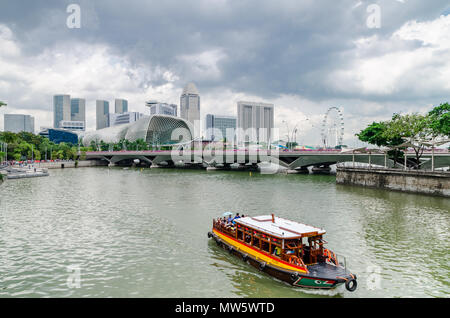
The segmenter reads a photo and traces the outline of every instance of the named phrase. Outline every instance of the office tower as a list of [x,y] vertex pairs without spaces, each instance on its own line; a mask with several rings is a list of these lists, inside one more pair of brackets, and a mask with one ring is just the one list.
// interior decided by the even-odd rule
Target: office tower
[[60,122],[64,120],[65,121],[70,121],[71,119],[71,106],[70,95],[54,95],[53,100],[54,123],[54,128],[60,128]]
[[233,140],[228,140],[230,137],[234,139],[234,136],[236,128],[236,123],[237,119],[233,116],[222,116],[210,114],[206,114],[206,139],[214,141],[221,141],[227,139],[228,142]]
[[85,131],[85,123],[82,121],[64,121],[64,120],[59,123],[59,128],[72,131]]
[[177,105],[174,104],[162,103],[152,100],[145,102],[146,106],[150,108],[150,115],[164,115],[177,116]]
[[96,130],[102,129],[110,126],[109,119],[109,115],[110,111],[109,106],[109,102],[104,100],[97,100],[96,103]]
[[200,97],[197,89],[194,83],[188,83],[184,88],[182,94],[180,98],[180,114],[181,118],[185,119],[190,122],[193,123],[200,120]]
[[4,131],[13,132],[13,133],[26,132],[34,133],[34,117],[30,116],[31,115],[13,114],[5,114],[4,117]]
[[125,112],[127,113],[117,114],[110,114],[109,117],[110,126],[114,126],[124,124],[128,124],[136,121],[142,118],[143,114],[136,112]]
[[79,98],[72,98],[71,101],[71,121],[80,121],[84,122],[84,127],[86,124],[85,106],[86,102],[85,99]]
[[249,102],[241,101],[237,103],[237,118],[238,140],[240,142],[246,142],[250,141],[259,142],[272,142],[272,131],[274,127],[274,105],[265,103]]
[[128,101],[124,99],[115,99],[115,114],[120,114],[128,112]]

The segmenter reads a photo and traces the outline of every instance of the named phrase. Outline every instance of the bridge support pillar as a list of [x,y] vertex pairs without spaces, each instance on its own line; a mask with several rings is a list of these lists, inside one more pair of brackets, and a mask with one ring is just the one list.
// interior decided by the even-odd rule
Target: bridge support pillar
[[331,173],[331,169],[329,165],[321,165],[319,166],[314,166],[312,169],[312,173],[315,174],[329,174]]
[[224,164],[222,165],[210,166],[206,168],[207,171],[222,170],[231,170],[231,164]]
[[301,167],[293,169],[287,170],[287,173],[290,174],[309,174],[309,171],[307,167],[306,166],[302,166],[304,167]]

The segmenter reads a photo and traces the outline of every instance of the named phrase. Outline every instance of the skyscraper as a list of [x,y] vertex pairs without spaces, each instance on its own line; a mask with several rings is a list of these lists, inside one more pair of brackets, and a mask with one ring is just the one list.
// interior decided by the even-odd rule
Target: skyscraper
[[152,100],[145,102],[146,106],[150,108],[150,115],[160,114],[165,115],[177,116],[177,105],[175,104],[171,104],[163,103]]
[[210,114],[206,114],[206,139],[218,141],[224,140],[233,141],[227,139],[233,138],[234,140],[234,136],[236,128],[236,117],[232,116],[222,116]]
[[128,112],[128,101],[124,99],[115,99],[115,112],[116,114],[120,114]]
[[96,130],[102,129],[110,126],[109,119],[109,113],[110,111],[109,106],[109,102],[104,100],[97,100],[96,103]]
[[53,100],[54,121],[53,125],[55,129],[60,127],[60,122],[64,120],[65,121],[70,121],[71,119],[71,106],[70,95],[54,95]]
[[109,118],[110,126],[114,126],[124,124],[128,124],[136,121],[142,118],[143,114],[136,112],[125,112],[127,113],[115,114],[109,114]]
[[193,123],[200,120],[200,97],[197,89],[194,83],[191,82],[186,85],[183,90],[182,94],[180,98],[180,114],[181,118],[185,119],[190,122]]
[[[260,142],[272,142],[272,131],[274,127],[274,105],[265,103],[249,102],[241,101],[237,103],[237,115],[238,141],[241,142],[253,141]],[[265,129],[264,131],[260,129]]]
[[15,114],[5,114],[4,117],[4,131],[6,131],[16,133],[23,132],[21,131],[27,132],[34,133],[34,117],[33,117],[29,115]]
[[81,121],[85,123],[86,125],[86,100],[83,98],[72,98],[70,101],[70,120],[75,121]]
[[86,102],[85,99],[79,98],[72,98],[71,101],[71,121],[73,121],[84,122],[84,126],[86,126],[85,106]]

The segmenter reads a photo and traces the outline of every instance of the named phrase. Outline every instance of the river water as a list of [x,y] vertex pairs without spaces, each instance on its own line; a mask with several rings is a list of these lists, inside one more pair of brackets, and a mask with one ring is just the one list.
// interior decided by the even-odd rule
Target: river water
[[[0,187],[0,297],[448,297],[450,293],[449,229],[450,221],[450,199],[337,185],[334,176],[302,175],[263,175],[258,173],[164,169],[78,168],[74,169],[50,170],[50,177],[15,180],[10,180]],[[333,291],[311,291],[292,287],[257,270],[219,248],[207,236],[213,218],[230,211],[253,215],[271,214],[327,229],[328,247],[346,257],[347,267],[358,276],[358,289],[351,294],[342,287]]]

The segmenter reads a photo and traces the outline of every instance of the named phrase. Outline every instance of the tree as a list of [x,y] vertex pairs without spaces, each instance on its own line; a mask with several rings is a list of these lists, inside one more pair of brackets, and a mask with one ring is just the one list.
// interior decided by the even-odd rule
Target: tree
[[412,114],[404,114],[406,115],[394,114],[392,120],[386,123],[386,129],[382,136],[389,138],[394,138],[401,137],[404,141],[408,140],[413,148],[416,156],[416,167],[418,168],[420,161],[420,157],[422,156],[425,146],[415,141],[425,138],[430,135],[431,130],[429,124],[429,117],[416,113]]
[[[373,123],[356,135],[362,141],[380,147],[384,146],[387,147],[394,147],[404,143],[400,135],[394,135],[396,134],[389,135],[387,134],[388,122],[373,122]],[[401,154],[401,151],[398,149],[388,151],[388,155],[394,159],[394,166]]]
[[445,103],[438,106],[428,113],[429,121],[430,128],[433,136],[439,136],[450,137],[450,103]]
[[1,101],[0,102],[0,107],[4,106],[8,105],[7,104]]

